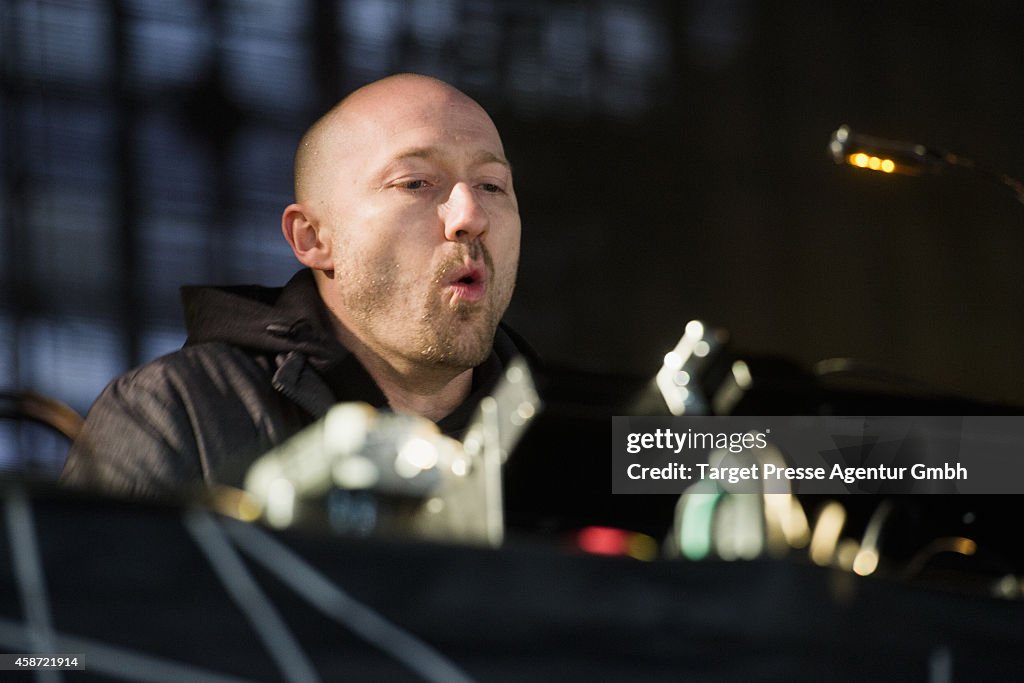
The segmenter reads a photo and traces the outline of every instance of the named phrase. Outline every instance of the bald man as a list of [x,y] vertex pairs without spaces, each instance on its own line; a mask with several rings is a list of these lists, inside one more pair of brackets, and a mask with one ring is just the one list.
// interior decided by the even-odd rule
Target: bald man
[[97,399],[70,454],[61,479],[67,483],[132,495],[161,495],[198,483],[240,485],[252,460],[318,419],[336,402],[356,401],[432,419],[445,433],[459,437],[480,399],[491,391],[505,364],[524,350],[522,341],[500,323],[514,289],[519,252],[520,222],[510,167],[493,121],[476,102],[448,84],[424,76],[401,74],[372,83],[352,93],[315,123],[301,140],[295,162],[295,201],[282,212],[282,233],[303,268],[283,287],[183,288],[188,338],[184,348],[116,379]]

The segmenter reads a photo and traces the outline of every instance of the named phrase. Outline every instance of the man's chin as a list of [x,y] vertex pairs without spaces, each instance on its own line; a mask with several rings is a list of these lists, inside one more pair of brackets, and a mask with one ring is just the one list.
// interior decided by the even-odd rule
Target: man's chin
[[463,370],[477,367],[489,357],[492,347],[488,345],[483,347],[477,345],[470,347],[452,347],[442,348],[434,347],[433,352],[424,354],[427,360],[440,367]]
[[484,362],[489,356],[492,350],[495,331],[489,324],[485,330],[479,325],[465,327],[457,331],[449,329],[446,334],[437,335],[431,343],[425,344],[421,347],[421,356],[423,360],[437,366],[463,370],[476,367]]

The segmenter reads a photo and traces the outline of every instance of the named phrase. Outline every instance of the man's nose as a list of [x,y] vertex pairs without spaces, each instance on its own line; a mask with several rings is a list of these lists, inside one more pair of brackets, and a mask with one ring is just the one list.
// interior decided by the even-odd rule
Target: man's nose
[[465,182],[459,182],[454,185],[447,202],[443,206],[442,215],[444,220],[445,240],[459,242],[464,241],[468,242],[480,237],[488,228],[488,216],[470,187]]

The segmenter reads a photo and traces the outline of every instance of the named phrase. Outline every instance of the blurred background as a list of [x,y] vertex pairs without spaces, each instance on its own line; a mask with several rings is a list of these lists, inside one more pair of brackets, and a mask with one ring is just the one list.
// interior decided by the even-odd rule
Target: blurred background
[[[833,164],[825,148],[837,126],[949,149],[1016,176],[1024,176],[1024,4],[1017,2],[759,2],[743,0],[556,2],[489,0],[4,0],[0,16],[0,389],[42,391],[84,412],[110,378],[181,345],[184,339],[177,289],[184,283],[281,285],[297,267],[279,232],[279,212],[291,199],[291,155],[305,127],[341,97],[364,83],[400,70],[431,74],[457,85],[492,112],[514,166],[524,228],[520,286],[507,319],[553,364],[589,371],[653,375],[691,317],[730,329],[735,345],[754,354],[781,356],[805,365],[830,357],[852,357],[921,379],[954,394],[1024,405],[1024,371],[1017,359],[1024,336],[1024,208],[1005,188],[961,173],[919,178],[886,175]],[[41,436],[0,422],[0,466],[59,470],[64,452]]]

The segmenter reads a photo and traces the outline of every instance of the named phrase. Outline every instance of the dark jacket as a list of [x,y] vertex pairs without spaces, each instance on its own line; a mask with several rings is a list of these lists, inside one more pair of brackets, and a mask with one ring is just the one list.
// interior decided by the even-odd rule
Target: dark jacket
[[[385,397],[353,355],[336,340],[310,270],[302,270],[283,289],[251,286],[218,288],[186,287],[183,291],[188,337],[184,348],[122,375],[106,388],[91,408],[81,434],[72,447],[61,478],[65,483],[113,493],[141,496],[171,494],[198,483],[241,486],[247,469],[257,457],[324,415],[335,402],[361,400],[381,408],[387,405]],[[475,370],[471,396],[451,415],[438,422],[443,432],[456,436],[464,429],[478,401],[491,390],[504,365],[520,351],[509,330],[499,327],[492,356]]]

